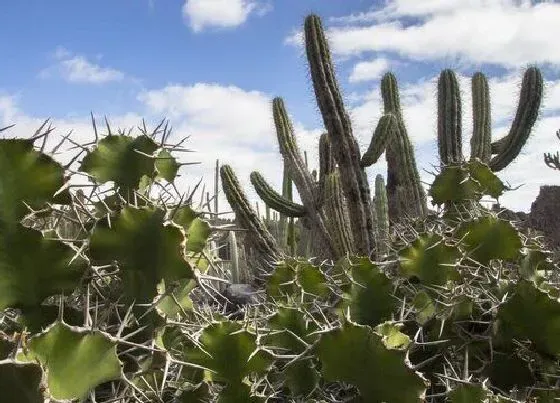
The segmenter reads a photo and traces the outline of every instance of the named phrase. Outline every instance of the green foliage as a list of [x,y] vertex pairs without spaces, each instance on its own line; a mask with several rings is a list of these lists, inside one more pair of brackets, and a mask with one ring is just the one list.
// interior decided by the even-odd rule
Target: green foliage
[[73,329],[61,322],[57,322],[45,332],[35,336],[29,340],[28,345],[29,352],[24,356],[27,361],[38,361],[46,368],[49,392],[56,399],[73,399],[85,397],[89,390],[102,383],[110,380],[121,378],[121,364],[116,354],[116,343],[100,332],[92,332],[87,329]]
[[[304,243],[313,242],[314,257],[286,257],[281,247],[252,209],[229,165],[220,169],[224,190],[242,228],[242,241],[258,254],[254,281],[236,295],[213,252],[222,230],[192,206],[192,196],[172,195],[173,182],[181,166],[170,153],[179,146],[166,144],[166,128],[160,143],[144,129],[139,137],[109,135],[97,140],[80,165],[93,182],[89,197],[62,190],[71,173],[33,145],[34,140],[0,140],[0,164],[8,174],[0,178],[0,403],[69,400],[159,402],[217,401],[222,402],[343,402],[460,402],[553,401],[559,397],[560,362],[560,309],[557,264],[529,233],[520,233],[513,224],[484,209],[478,202],[486,195],[498,197],[507,189],[491,170],[513,158],[530,130],[539,102],[539,70],[529,69],[522,87],[522,109],[529,114],[515,119],[511,133],[489,149],[488,83],[478,74],[473,82],[475,117],[474,156],[467,164],[460,161],[458,87],[452,72],[443,73],[441,107],[455,111],[442,128],[442,157],[455,165],[443,167],[430,190],[435,205],[467,205],[477,212],[454,222],[438,212],[426,216],[425,198],[402,117],[396,80],[392,74],[385,75],[381,83],[385,112],[368,158],[376,161],[384,151],[388,160],[387,187],[380,176],[376,181],[376,221],[361,159],[334,75],[327,44],[318,16],[309,16],[305,23],[306,45],[320,108],[328,130],[320,139],[320,177],[314,181],[298,151],[290,121],[280,98],[273,102],[274,118],[286,172],[282,197],[254,174],[254,183],[278,202],[291,201],[291,181],[297,185],[306,213],[298,223]],[[395,209],[413,218],[389,227],[388,215]],[[388,247],[382,254],[370,248],[373,237]],[[111,181],[117,186],[102,192],[98,185]],[[502,156],[488,163],[489,152]],[[163,189],[157,198],[150,194],[156,189]]]

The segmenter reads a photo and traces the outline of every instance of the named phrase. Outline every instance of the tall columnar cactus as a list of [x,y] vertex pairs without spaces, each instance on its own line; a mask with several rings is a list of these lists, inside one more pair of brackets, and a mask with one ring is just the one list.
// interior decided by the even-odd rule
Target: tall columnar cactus
[[520,96],[516,113],[509,132],[507,135],[492,145],[492,153],[496,155],[490,160],[489,165],[492,170],[496,172],[501,170],[510,164],[519,154],[522,148],[525,144],[537,119],[543,95],[543,78],[540,70],[536,67],[530,67],[525,71],[521,86]]
[[[475,73],[472,78],[473,120],[473,134],[471,140],[471,160],[477,158],[488,165],[494,171],[500,171],[512,162],[518,155],[528,138],[537,118],[543,94],[543,80],[540,70],[535,67],[529,67],[524,74],[518,107],[508,135],[491,144],[491,121],[489,87],[486,77],[480,72]],[[462,162],[461,143],[461,102],[459,86],[455,74],[450,70],[444,70],[440,75],[438,83],[438,144],[442,166],[454,163]]]
[[223,165],[220,169],[220,173],[223,190],[229,203],[236,215],[236,219],[243,228],[247,230],[245,238],[255,251],[260,265],[263,270],[269,271],[273,268],[273,264],[280,259],[281,255],[275,240],[257,214],[252,208],[232,168],[228,165]]
[[472,97],[473,123],[473,132],[470,143],[471,145],[471,160],[477,158],[484,163],[488,164],[491,158],[491,112],[489,90],[489,86],[486,77],[480,72],[476,72],[471,79]]
[[442,165],[461,163],[463,159],[462,150],[462,137],[461,130],[462,126],[461,117],[461,101],[459,84],[455,74],[452,70],[446,69],[441,72],[438,82],[437,101],[438,106],[437,127],[437,139],[440,158]]
[[393,73],[389,72],[383,76],[381,83],[381,93],[384,105],[384,113],[395,115],[397,126],[393,138],[388,142],[386,150],[387,170],[387,183],[386,187],[389,206],[389,214],[392,220],[397,220],[403,216],[422,218],[428,213],[426,194],[421,182],[415,160],[414,150],[409,138],[402,114],[397,80]]
[[389,220],[388,203],[386,189],[383,177],[382,175],[377,175],[375,179],[375,200],[376,226],[376,248],[377,256],[380,258],[387,255],[389,250]]
[[356,251],[362,254],[369,254],[374,246],[374,235],[372,211],[370,201],[370,192],[366,177],[360,163],[360,153],[358,144],[352,133],[352,129],[350,119],[344,107],[341,94],[336,80],[328,46],[319,16],[311,15],[306,18],[304,25],[306,52],[317,102],[323,118],[324,123],[333,146],[334,154],[343,178],[342,187],[347,201],[350,220],[355,243]]

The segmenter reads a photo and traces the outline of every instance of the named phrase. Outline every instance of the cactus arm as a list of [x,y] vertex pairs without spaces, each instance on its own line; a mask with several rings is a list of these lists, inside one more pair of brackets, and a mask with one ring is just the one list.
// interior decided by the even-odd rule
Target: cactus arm
[[470,141],[471,147],[471,161],[476,158],[485,163],[489,162],[492,154],[491,147],[491,110],[488,81],[483,73],[478,72],[473,75],[471,80],[472,94],[473,122],[473,134]]
[[252,208],[232,168],[228,165],[223,165],[220,169],[220,173],[223,190],[230,205],[233,210],[240,225],[247,230],[247,239],[257,252],[259,261],[265,270],[270,270],[275,262],[279,260],[281,256],[275,240],[266,227]]
[[[408,136],[401,109],[397,81],[393,73],[389,72],[383,76],[381,83],[381,92],[383,100],[385,114],[391,113],[397,118],[397,128],[394,134],[394,138],[389,141],[385,154],[387,162],[387,192],[390,217],[396,221],[402,216],[417,217],[424,217],[428,212],[426,194],[421,182],[416,164],[413,147]],[[406,195],[405,200],[399,200],[400,195]]]
[[463,161],[462,148],[462,136],[461,131],[462,127],[461,114],[461,102],[459,85],[455,74],[452,70],[446,69],[441,72],[438,81],[438,113],[437,134],[439,155],[442,166],[459,163]]
[[341,95],[335,77],[328,46],[319,17],[311,15],[306,18],[304,26],[307,57],[309,64],[315,94],[322,117],[332,143],[341,174],[344,179],[341,184],[348,204],[349,215],[358,253],[368,254],[374,245],[373,232],[373,221],[371,209],[369,185],[360,165],[360,154],[357,142],[353,135],[349,117],[344,108]]
[[270,186],[259,172],[255,171],[250,174],[250,179],[257,193],[267,206],[283,214],[288,217],[302,217],[307,214],[304,206],[293,202],[284,197],[277,192]]
[[389,140],[394,137],[394,132],[397,127],[397,121],[394,115],[390,114],[387,114],[382,116],[378,122],[367,151],[362,157],[361,162],[361,167],[368,167],[376,163],[381,155],[385,150]]
[[522,148],[525,144],[537,119],[543,95],[543,78],[539,69],[535,67],[529,67],[525,73],[522,82],[518,106],[515,117],[509,132],[504,141],[500,143],[501,146],[498,154],[491,159],[489,165],[492,170],[496,172],[501,170],[511,163],[519,154]]
[[232,281],[233,284],[241,284],[239,265],[239,261],[237,241],[235,231],[229,231],[229,238],[230,260],[231,267],[230,269]]

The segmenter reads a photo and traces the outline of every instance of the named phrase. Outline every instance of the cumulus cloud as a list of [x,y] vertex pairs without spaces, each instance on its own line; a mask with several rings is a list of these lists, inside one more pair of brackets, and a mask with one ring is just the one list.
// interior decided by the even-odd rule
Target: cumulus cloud
[[200,32],[206,28],[210,27],[227,28],[236,27],[245,23],[250,14],[262,15],[270,11],[271,7],[270,3],[263,3],[256,0],[186,0],[182,9],[183,15],[194,32]]
[[104,67],[96,63],[89,60],[82,55],[76,55],[61,47],[54,52],[55,64],[41,71],[39,75],[42,78],[47,78],[56,75],[71,83],[80,83],[101,84],[111,82],[117,82],[125,79],[125,74],[118,70],[108,67]]
[[375,80],[380,78],[381,74],[388,70],[390,66],[390,62],[385,58],[378,58],[373,60],[360,62],[355,64],[348,80],[353,83],[358,82],[366,81]]
[[[333,53],[340,56],[354,56],[369,52],[393,52],[404,58],[423,61],[434,60],[460,61],[473,64],[487,63],[512,68],[532,63],[560,64],[560,54],[557,43],[549,39],[560,36],[560,3],[549,1],[534,3],[523,0],[435,0],[427,1],[405,0],[389,0],[385,7],[369,12],[337,18],[334,22],[338,25],[329,29],[328,33]],[[285,40],[289,43],[298,44],[293,33]],[[404,23],[402,17],[414,16],[416,21]]]

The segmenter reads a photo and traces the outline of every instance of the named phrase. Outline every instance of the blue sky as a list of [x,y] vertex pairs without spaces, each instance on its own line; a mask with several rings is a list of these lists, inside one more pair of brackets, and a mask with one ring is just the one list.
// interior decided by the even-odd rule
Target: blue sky
[[[167,116],[177,138],[191,134],[190,146],[198,151],[186,159],[202,161],[200,166],[184,168],[180,183],[185,190],[201,176],[210,181],[215,158],[234,165],[252,198],[256,198],[247,181],[250,170],[259,169],[273,184],[280,185],[282,164],[275,141],[270,106],[271,97],[282,96],[292,117],[301,148],[308,150],[312,167],[316,164],[317,139],[323,127],[313,96],[300,37],[304,17],[311,11],[320,15],[328,32],[340,83],[359,143],[364,151],[380,114],[379,79],[389,69],[398,76],[409,134],[416,148],[418,164],[426,183],[432,178],[427,172],[437,160],[435,141],[435,81],[442,68],[452,67],[460,76],[463,93],[465,154],[470,140],[470,75],[480,69],[490,77],[495,139],[506,133],[517,103],[518,88],[524,66],[534,63],[541,67],[547,83],[542,117],[521,157],[499,175],[520,189],[505,196],[501,202],[510,208],[527,210],[542,184],[560,184],[560,174],[544,166],[541,153],[560,149],[553,132],[560,127],[560,42],[550,39],[560,37],[560,3],[551,1],[499,0],[394,0],[382,1],[346,0],[132,0],[60,1],[18,0],[3,4],[0,49],[3,59],[0,80],[0,125],[17,124],[7,135],[29,136],[42,120],[50,116],[60,136],[74,129],[74,140],[91,140],[90,111],[99,117],[106,115],[115,127],[129,127],[139,124],[143,116],[152,124]],[[383,162],[368,170],[371,177],[386,170]]]

